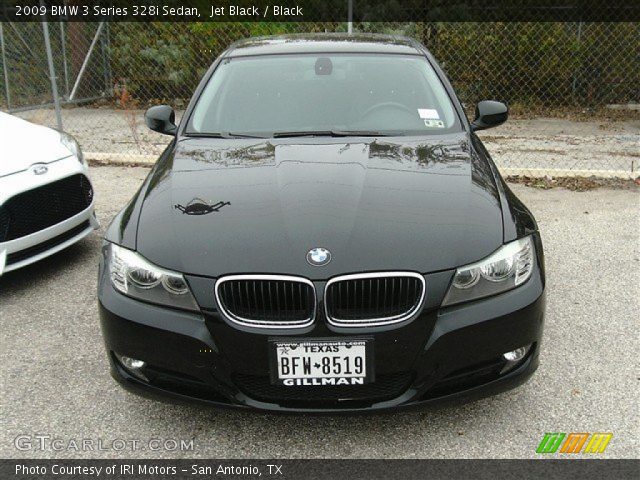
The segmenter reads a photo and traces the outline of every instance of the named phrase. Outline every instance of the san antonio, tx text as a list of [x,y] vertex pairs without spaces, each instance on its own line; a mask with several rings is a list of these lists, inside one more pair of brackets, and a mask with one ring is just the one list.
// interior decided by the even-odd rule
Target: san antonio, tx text
[[244,477],[251,476],[275,476],[283,475],[282,464],[264,464],[265,469],[251,464],[240,466],[218,464],[213,466],[192,464],[188,468],[165,465],[129,464],[123,463],[106,466],[98,466],[64,465],[54,464],[49,468],[44,465],[28,465],[17,464],[15,468],[15,475],[50,475],[57,476],[64,475],[106,477],[117,475],[158,475],[169,476],[181,474],[198,475],[208,475],[235,476],[240,475]]

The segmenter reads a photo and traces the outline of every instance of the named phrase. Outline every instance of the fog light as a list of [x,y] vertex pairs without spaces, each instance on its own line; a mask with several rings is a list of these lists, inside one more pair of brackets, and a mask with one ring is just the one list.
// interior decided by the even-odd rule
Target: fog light
[[126,356],[122,355],[116,353],[116,357],[120,362],[123,367],[130,373],[135,376],[143,380],[148,381],[147,377],[142,373],[141,369],[146,366],[146,362]]
[[145,362],[141,360],[139,360],[124,356],[123,357],[122,355],[121,360],[124,366],[129,369],[139,369],[145,366]]
[[527,354],[531,347],[531,343],[530,345],[524,346],[508,352],[504,353],[503,356],[506,362],[500,373],[501,374],[505,373],[509,371],[515,367]]
[[525,356],[528,349],[528,347],[521,347],[517,349],[509,352],[507,352],[503,355],[504,359],[510,362],[516,362],[520,360]]

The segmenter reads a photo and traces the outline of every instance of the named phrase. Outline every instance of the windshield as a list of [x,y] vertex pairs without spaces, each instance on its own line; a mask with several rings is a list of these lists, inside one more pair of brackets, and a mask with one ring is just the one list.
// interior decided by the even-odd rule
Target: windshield
[[299,55],[275,55],[226,59],[217,68],[200,96],[186,129],[186,133],[191,135],[250,136],[260,137],[318,135],[424,135],[446,133],[461,129],[456,112],[439,78],[424,57],[411,55],[355,54],[335,54],[331,55],[303,54]]

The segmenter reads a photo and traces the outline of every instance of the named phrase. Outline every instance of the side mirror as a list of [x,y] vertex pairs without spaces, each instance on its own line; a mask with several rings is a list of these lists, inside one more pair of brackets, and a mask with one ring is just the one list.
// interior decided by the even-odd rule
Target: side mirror
[[508,117],[508,107],[504,103],[490,100],[486,100],[478,103],[475,110],[475,118],[471,125],[473,130],[476,131],[491,128],[499,125],[505,122]]
[[148,109],[145,114],[145,120],[146,124],[151,130],[168,135],[175,135],[177,128],[175,121],[175,112],[169,105],[159,105],[158,106],[154,106]]

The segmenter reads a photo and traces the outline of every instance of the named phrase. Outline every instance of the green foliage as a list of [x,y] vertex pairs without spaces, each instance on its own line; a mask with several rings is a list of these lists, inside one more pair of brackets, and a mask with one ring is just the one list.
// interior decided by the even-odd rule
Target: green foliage
[[[640,51],[637,47],[640,36],[640,26],[636,23],[477,23],[461,22],[457,23],[364,23],[355,25],[356,31],[407,35],[415,37],[427,46],[444,68],[464,102],[473,103],[484,98],[493,98],[519,104],[554,105],[586,105],[637,100],[640,81]],[[124,90],[141,102],[186,100],[190,97],[199,80],[214,59],[232,43],[242,38],[287,33],[335,31],[345,31],[346,23],[203,22],[195,23],[110,23],[110,62],[118,92]]]
[[200,23],[114,23],[110,25],[111,35],[109,55],[118,98],[125,91],[139,101],[143,102],[185,100],[189,98],[199,81],[215,58],[232,43],[242,38],[289,33],[321,31],[336,24],[277,23],[273,22],[204,22]]
[[198,62],[194,62],[194,54],[192,41],[193,35],[181,24],[159,23],[116,23],[111,24],[110,59],[114,80],[120,88],[115,91],[120,92],[125,89],[136,97],[144,100],[171,98],[187,98],[196,86],[199,77]]
[[632,59],[639,53],[631,54],[630,46],[640,38],[639,24],[609,23],[496,23],[429,24],[423,32],[422,40],[443,65],[461,98],[470,103],[486,98],[493,98],[513,103],[557,105],[587,105],[638,100],[639,63]]

